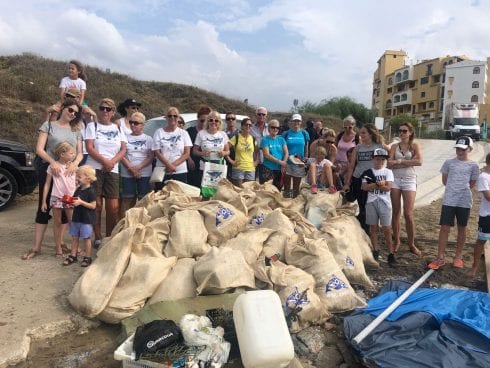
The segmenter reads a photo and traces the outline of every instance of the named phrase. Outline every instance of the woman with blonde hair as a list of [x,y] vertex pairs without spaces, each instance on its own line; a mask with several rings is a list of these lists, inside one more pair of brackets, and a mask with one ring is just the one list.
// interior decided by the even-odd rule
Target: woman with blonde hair
[[153,139],[153,152],[157,160],[156,166],[165,167],[165,175],[162,183],[155,183],[155,190],[159,190],[163,188],[165,182],[171,179],[186,183],[188,170],[186,162],[189,157],[192,144],[190,137],[187,131],[178,126],[179,110],[175,107],[168,107],[166,117],[167,124],[163,128],[159,128],[154,134]]
[[222,120],[220,114],[216,111],[212,111],[208,114],[204,129],[199,131],[194,142],[193,151],[194,155],[200,157],[200,163],[199,167],[200,171],[200,178],[202,178],[205,162],[207,161],[215,163],[223,163],[225,157],[230,154],[229,139],[226,133],[222,130],[223,126]]
[[395,252],[400,248],[400,226],[401,204],[401,198],[403,198],[403,213],[405,219],[409,250],[415,255],[420,256],[422,252],[415,246],[415,226],[413,212],[416,194],[417,184],[417,179],[415,170],[415,166],[420,166],[422,163],[422,154],[420,146],[414,140],[414,127],[408,122],[403,122],[399,128],[400,143],[391,145],[388,162],[388,167],[393,170],[394,178],[394,182],[391,189],[392,213],[392,226]]

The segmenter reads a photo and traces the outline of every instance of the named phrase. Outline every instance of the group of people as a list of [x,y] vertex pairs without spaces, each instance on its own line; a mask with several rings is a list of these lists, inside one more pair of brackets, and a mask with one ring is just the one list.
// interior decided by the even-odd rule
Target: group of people
[[[345,201],[357,201],[359,208],[358,220],[371,238],[374,256],[378,258],[378,225],[382,227],[389,253],[388,264],[396,264],[395,254],[400,246],[400,218],[403,206],[409,250],[418,257],[422,254],[415,244],[415,226],[413,214],[417,186],[415,168],[423,163],[421,148],[414,140],[414,128],[408,121],[399,126],[399,142],[388,147],[374,124],[364,124],[356,133],[356,120],[348,115],[343,121],[343,129],[338,135],[319,120],[307,122],[305,130],[301,114],[296,113],[283,122],[267,119],[268,113],[265,107],[257,107],[255,119],[243,118],[238,129],[236,113],[225,113],[225,125],[219,113],[204,105],[197,112],[197,124],[187,129],[178,109],[172,106],[166,110],[166,125],[156,130],[152,138],[144,133],[145,116],[140,112],[142,104],[131,97],[117,106],[111,98],[101,99],[96,113],[85,103],[86,79],[82,64],[73,59],[68,65],[68,74],[60,83],[61,102],[49,107],[45,122],[41,125],[36,148],[39,178],[39,203],[36,218],[34,247],[23,255],[22,259],[31,259],[39,253],[43,237],[53,208],[56,255],[60,257],[66,252],[65,265],[75,264],[80,254],[79,239],[83,239],[85,246],[82,267],[91,264],[91,237],[95,235],[93,246],[97,249],[102,241],[101,216],[104,205],[106,214],[106,236],[110,235],[121,216],[152,189],[159,190],[171,179],[200,187],[206,162],[228,165],[228,178],[237,186],[257,179],[261,184],[270,180],[288,198],[298,197],[303,179],[308,183],[312,194],[325,190],[332,194],[340,189]],[[466,211],[448,210],[464,191],[466,205],[469,190],[477,180],[477,166],[471,165],[470,181],[466,182],[462,169],[445,163],[441,171],[447,194],[441,215],[440,257],[429,266],[435,269],[443,264],[444,243],[455,216],[458,220],[458,248],[454,265],[460,266]],[[71,249],[62,244],[68,223],[73,240]],[[150,178],[155,167],[165,174],[151,186]],[[459,143],[455,160],[464,161]],[[450,170],[457,170],[456,186]],[[121,117],[115,121],[116,110]]]

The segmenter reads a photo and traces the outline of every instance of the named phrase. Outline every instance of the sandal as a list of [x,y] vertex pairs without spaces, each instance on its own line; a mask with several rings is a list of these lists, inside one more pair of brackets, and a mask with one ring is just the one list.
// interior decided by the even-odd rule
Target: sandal
[[63,258],[64,257],[63,253],[55,253],[55,257],[58,258]]
[[77,257],[70,254],[71,255],[67,255],[69,256],[64,260],[63,265],[66,266],[70,265],[76,262],[77,262]]
[[92,258],[87,256],[86,256],[84,257],[83,258],[83,259],[81,263],[81,267],[88,267],[92,262]]
[[21,257],[22,260],[29,260],[35,257],[39,254],[40,254],[40,250],[30,249],[26,252],[28,253],[23,254]]

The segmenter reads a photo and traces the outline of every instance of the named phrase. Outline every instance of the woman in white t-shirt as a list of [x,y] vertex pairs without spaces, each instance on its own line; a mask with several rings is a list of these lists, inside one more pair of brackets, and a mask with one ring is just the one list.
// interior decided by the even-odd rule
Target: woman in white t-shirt
[[121,131],[118,125],[112,122],[115,111],[115,104],[113,100],[108,98],[103,98],[99,105],[99,112],[98,123],[92,122],[87,125],[85,136],[86,148],[89,155],[86,163],[96,169],[97,180],[94,184],[96,189],[96,210],[97,220],[94,229],[95,236],[94,249],[100,246],[102,237],[101,232],[101,217],[103,202],[105,199],[106,223],[106,236],[110,236],[113,229],[119,220],[119,163],[126,153],[127,138],[123,131]]
[[202,179],[205,161],[208,161],[216,163],[224,163],[224,157],[230,155],[229,139],[227,135],[223,130],[223,124],[220,115],[217,111],[211,111],[208,115],[207,121],[204,129],[199,131],[194,142],[193,153],[201,158],[200,163],[200,179]]
[[123,102],[119,104],[117,108],[117,112],[121,115],[121,118],[116,122],[120,127],[122,131],[126,134],[126,136],[132,134],[132,130],[129,121],[132,114],[136,112],[140,111],[142,104],[133,98],[128,98]]
[[164,128],[160,128],[155,131],[153,138],[153,151],[157,159],[156,166],[165,167],[165,175],[162,183],[155,183],[155,190],[159,190],[163,188],[165,182],[171,179],[187,183],[187,174],[188,170],[186,161],[190,154],[192,143],[188,132],[178,127],[179,111],[176,107],[171,107],[167,109],[166,120],[166,124]]

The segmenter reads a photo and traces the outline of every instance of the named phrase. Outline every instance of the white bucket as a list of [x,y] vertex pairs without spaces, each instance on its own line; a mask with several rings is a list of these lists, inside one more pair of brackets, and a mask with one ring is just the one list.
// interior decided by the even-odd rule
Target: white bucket
[[260,290],[256,291],[250,291],[238,296],[233,307],[233,316],[242,362],[245,368],[279,368],[286,367],[294,357],[294,347],[290,336],[279,296],[273,290]]

